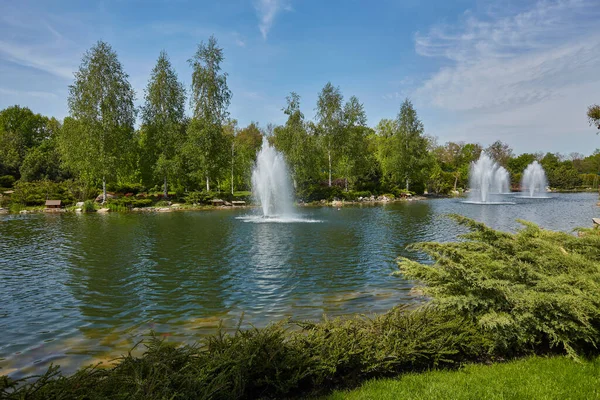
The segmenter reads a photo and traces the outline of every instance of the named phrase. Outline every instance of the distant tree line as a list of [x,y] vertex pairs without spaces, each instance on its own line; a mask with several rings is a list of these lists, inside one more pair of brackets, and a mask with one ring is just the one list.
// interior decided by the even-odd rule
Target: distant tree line
[[[232,94],[227,83],[228,74],[221,69],[225,54],[213,36],[206,42],[201,42],[188,62],[192,70],[192,84],[188,91],[180,81],[165,51],[160,52],[143,95],[144,103],[139,109],[134,106],[136,95],[116,54],[109,44],[100,41],[85,53],[69,91],[68,101],[69,115],[61,122],[16,105],[0,111],[0,187],[8,188],[26,182],[66,182],[79,188],[80,197],[88,197],[100,190],[105,200],[108,191],[129,190],[161,192],[165,197],[192,192],[231,192],[250,189],[251,171],[264,136],[286,156],[295,189],[300,198],[311,200],[344,196],[349,193],[398,194],[409,191],[443,194],[468,188],[469,165],[485,151],[510,172],[513,188],[517,188],[523,171],[530,162],[537,159],[546,170],[551,187],[560,189],[597,188],[600,169],[600,149],[587,157],[575,152],[567,156],[550,153],[530,153],[515,155],[508,145],[498,141],[485,148],[477,143],[451,142],[439,145],[434,137],[427,135],[412,103],[406,98],[394,119],[383,119],[373,128],[369,127],[363,105],[355,95],[345,100],[339,87],[327,82],[318,96],[314,119],[307,119],[301,110],[299,94],[290,92],[282,111],[288,117],[284,125],[262,128],[255,122],[241,128],[228,112]],[[600,127],[600,106],[591,106],[588,110],[589,123]],[[186,115],[186,102],[192,115]]]

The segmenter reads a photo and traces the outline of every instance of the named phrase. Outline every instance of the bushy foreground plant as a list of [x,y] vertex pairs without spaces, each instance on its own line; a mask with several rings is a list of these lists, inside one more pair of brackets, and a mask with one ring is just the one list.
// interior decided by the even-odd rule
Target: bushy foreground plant
[[415,250],[424,251],[436,261],[433,265],[421,264],[408,259],[401,259],[399,265],[402,274],[423,284],[422,290],[439,309],[458,313],[474,321],[494,338],[496,352],[509,355],[552,350],[575,356],[591,352],[596,353],[600,334],[600,231],[596,229],[581,229],[578,237],[565,233],[544,230],[532,223],[520,221],[525,227],[516,234],[497,231],[473,220],[453,214],[454,219],[472,231],[464,236],[465,241],[454,243],[422,243],[411,246]]
[[309,393],[318,394],[337,386],[352,386],[369,377],[394,375],[401,372],[427,369],[438,366],[452,366],[464,361],[476,361],[486,357],[490,342],[473,323],[464,318],[428,307],[415,310],[396,308],[385,314],[371,319],[364,317],[329,320],[319,323],[296,323],[282,322],[260,329],[238,330],[232,335],[222,333],[202,339],[198,344],[175,347],[157,339],[150,340],[146,351],[140,358],[129,355],[123,356],[118,364],[109,369],[91,367],[82,369],[72,376],[61,376],[57,367],[51,367],[46,374],[30,384],[21,384],[6,378],[0,381],[0,397],[17,399],[106,398],[151,399],[236,399],[286,397]]

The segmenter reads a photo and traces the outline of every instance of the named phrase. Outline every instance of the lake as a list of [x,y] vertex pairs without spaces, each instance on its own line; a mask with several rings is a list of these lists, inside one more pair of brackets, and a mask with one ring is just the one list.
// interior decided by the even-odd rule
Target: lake
[[16,378],[45,370],[50,363],[60,364],[67,373],[87,363],[110,359],[126,351],[152,330],[169,340],[190,342],[199,337],[216,331],[221,322],[226,329],[233,329],[243,316],[242,326],[263,326],[272,321],[289,317],[301,320],[358,313],[369,314],[385,311],[396,304],[418,301],[410,294],[411,282],[390,275],[396,268],[395,258],[401,255],[426,260],[422,255],[406,252],[405,246],[413,242],[455,240],[464,230],[444,216],[449,213],[459,213],[486,223],[495,228],[514,231],[520,226],[515,219],[531,220],[548,229],[569,231],[578,226],[591,226],[591,217],[600,216],[595,192],[575,194],[553,194],[551,199],[511,199],[518,204],[492,206],[465,204],[456,199],[441,199],[368,206],[297,208],[299,217],[311,223],[261,223],[244,217],[254,211],[246,209],[170,213],[56,214],[0,215],[0,372]]

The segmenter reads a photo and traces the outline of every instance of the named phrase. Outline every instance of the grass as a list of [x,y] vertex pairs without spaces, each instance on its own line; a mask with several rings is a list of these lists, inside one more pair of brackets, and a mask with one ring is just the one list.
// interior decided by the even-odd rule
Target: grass
[[415,373],[407,374],[398,379],[371,380],[356,390],[335,392],[325,399],[331,400],[388,399],[426,399],[430,400],[441,399],[562,399],[600,399],[600,357],[590,361],[577,362],[567,357],[556,357],[550,358],[532,357],[522,360],[490,365],[469,365],[457,371],[431,371],[419,374]]

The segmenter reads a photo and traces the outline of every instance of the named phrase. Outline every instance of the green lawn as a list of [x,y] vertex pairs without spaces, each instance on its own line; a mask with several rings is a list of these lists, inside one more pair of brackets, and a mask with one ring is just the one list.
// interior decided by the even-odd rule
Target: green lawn
[[563,357],[549,358],[534,357],[522,360],[488,366],[480,365],[470,365],[458,371],[432,371],[424,373],[404,375],[397,379],[374,380],[367,382],[355,391],[337,391],[326,399],[332,400],[339,399],[400,399],[404,400],[413,399],[433,400],[438,399],[556,399],[600,399],[600,358],[590,361],[577,362]]

